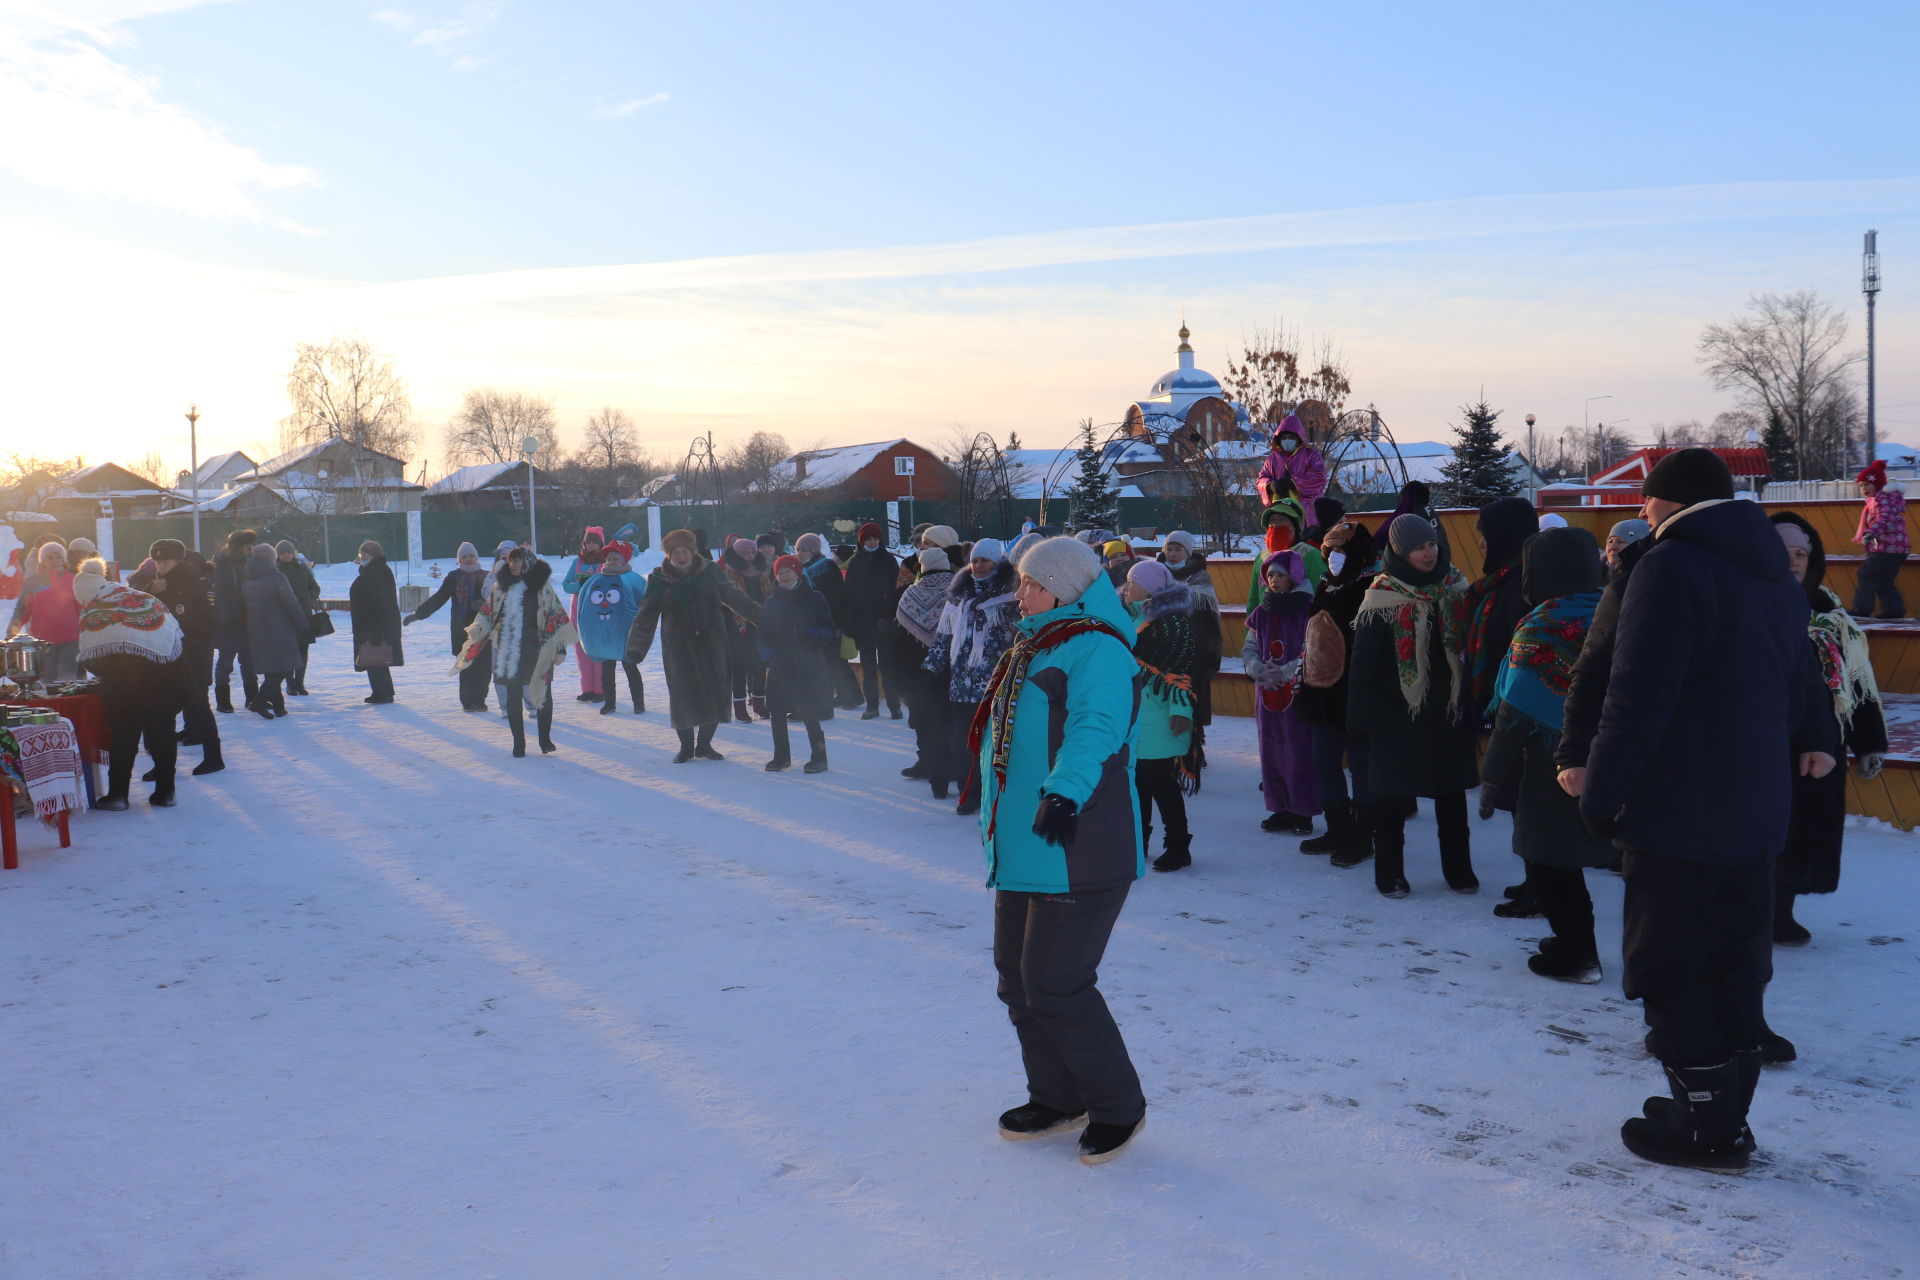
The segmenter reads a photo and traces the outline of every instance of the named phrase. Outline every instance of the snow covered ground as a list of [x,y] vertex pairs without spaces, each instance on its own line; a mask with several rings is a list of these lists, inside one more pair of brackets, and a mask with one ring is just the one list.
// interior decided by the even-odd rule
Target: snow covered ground
[[368,708],[342,637],[321,642],[308,697],[281,723],[226,716],[228,773],[182,782],[179,808],[85,817],[68,852],[32,828],[19,872],[0,873],[0,1152],[0,1276],[10,1280],[717,1277],[1892,1277],[1920,1259],[1920,1019],[1916,1015],[1920,841],[1871,826],[1853,831],[1842,893],[1806,902],[1813,946],[1779,954],[1770,1015],[1803,1056],[1766,1074],[1753,1118],[1763,1155],[1745,1178],[1660,1169],[1629,1157],[1615,1132],[1659,1082],[1618,984],[1619,881],[1596,872],[1609,981],[1595,988],[1550,984],[1524,969],[1541,923],[1492,918],[1498,887],[1516,874],[1501,821],[1475,828],[1483,894],[1461,899],[1441,886],[1429,823],[1410,832],[1411,900],[1379,899],[1365,867],[1342,873],[1260,831],[1250,723],[1224,721],[1196,813],[1196,868],[1137,886],[1102,979],[1150,1095],[1150,1126],[1121,1160],[1089,1170],[1067,1139],[1012,1145],[995,1136],[995,1115],[1024,1098],[1014,1038],[993,995],[989,911],[974,826],[896,775],[911,757],[904,723],[831,723],[832,773],[764,775],[765,729],[723,729],[726,763],[672,766],[665,715],[607,717],[562,696],[553,759],[511,760],[499,718],[458,712],[439,617],[411,629],[397,706]]

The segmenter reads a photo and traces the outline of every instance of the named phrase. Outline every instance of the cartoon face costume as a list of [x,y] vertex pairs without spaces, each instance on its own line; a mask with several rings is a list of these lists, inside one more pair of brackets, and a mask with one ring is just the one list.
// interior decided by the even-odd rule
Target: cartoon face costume
[[620,573],[602,572],[594,574],[586,581],[578,595],[578,625],[582,646],[590,659],[597,663],[624,658],[628,634],[646,590],[646,578],[628,569]]

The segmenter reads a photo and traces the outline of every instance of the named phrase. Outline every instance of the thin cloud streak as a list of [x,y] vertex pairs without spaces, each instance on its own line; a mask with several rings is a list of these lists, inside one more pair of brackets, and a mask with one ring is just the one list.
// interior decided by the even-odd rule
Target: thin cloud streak
[[351,291],[371,304],[440,306],[785,284],[970,275],[1104,262],[1567,233],[1691,223],[1731,223],[1843,213],[1870,206],[1892,212],[1920,209],[1920,177],[1838,182],[1730,184],[1622,191],[1487,197],[1370,208],[1313,211],[1178,223],[1084,229],[929,245],[745,256],[578,268],[532,269],[364,286]]
[[667,102],[671,96],[670,92],[662,91],[640,98],[611,103],[604,103],[595,107],[592,113],[595,118],[614,120],[628,118],[646,108]]

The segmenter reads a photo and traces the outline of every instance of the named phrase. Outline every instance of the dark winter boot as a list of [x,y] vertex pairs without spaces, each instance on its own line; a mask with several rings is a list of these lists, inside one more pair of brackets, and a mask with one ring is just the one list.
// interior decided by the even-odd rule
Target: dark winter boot
[[928,776],[928,769],[922,760],[917,759],[914,763],[900,771],[900,776],[907,779],[916,780],[925,780]]
[[1794,918],[1794,904],[1795,894],[1781,889],[1776,893],[1773,932],[1773,940],[1776,945],[1796,947],[1807,945],[1811,938],[1810,932]]
[[818,725],[809,725],[808,730],[808,737],[811,750],[810,758],[802,769],[805,774],[816,774],[825,772],[829,769],[824,732]]
[[643,677],[636,667],[629,675],[628,680],[632,711],[636,714],[644,714],[646,709],[645,702]]
[[757,718],[763,720],[767,718],[769,714],[767,701],[764,696],[752,696],[749,701],[752,715]]
[[1166,839],[1166,846],[1162,855],[1150,864],[1155,872],[1171,872],[1189,867],[1193,863],[1190,854],[1191,835],[1179,836],[1169,834]]
[[747,698],[735,698],[732,703],[733,720],[738,723],[749,724],[754,722],[753,717],[749,714]]
[[999,1120],[1000,1136],[1011,1141],[1029,1141],[1075,1130],[1085,1126],[1086,1112],[1068,1113],[1037,1103],[1031,1102],[1003,1113]]
[[223,713],[233,713],[234,707],[231,698],[231,685],[227,682],[223,682],[215,686],[216,710]]
[[1755,1143],[1745,1120],[1752,1093],[1744,1078],[1749,1071],[1757,1085],[1759,1052],[1754,1049],[1746,1051],[1755,1066],[1747,1069],[1739,1053],[1722,1064],[1700,1067],[1665,1067],[1672,1092],[1671,1108],[1660,1121],[1638,1116],[1624,1122],[1620,1137],[1629,1150],[1644,1159],[1668,1165],[1729,1172],[1745,1171]]
[[150,805],[157,807],[174,807],[176,803],[175,787],[173,778],[169,777],[164,781],[158,783],[149,798]]
[[604,699],[599,714],[606,716],[617,714],[618,700],[617,692],[608,691]]
[[1443,876],[1450,889],[1459,894],[1473,894],[1478,892],[1480,885],[1471,865],[1470,834],[1467,828],[1452,829],[1443,821],[1438,832]]
[[1270,814],[1260,822],[1260,829],[1265,832],[1281,834],[1308,835],[1312,832],[1312,821],[1302,815],[1286,811],[1279,811]]
[[1331,854],[1351,844],[1352,806],[1346,802],[1335,801],[1328,806],[1325,816],[1327,829],[1323,835],[1305,840],[1299,845],[1299,851],[1304,854]]
[[1135,1137],[1144,1129],[1145,1121],[1144,1117],[1130,1125],[1091,1123],[1082,1132],[1079,1143],[1080,1160],[1083,1164],[1096,1165],[1112,1160],[1122,1153]]
[[1603,976],[1595,945],[1590,937],[1581,943],[1557,936],[1549,936],[1541,945],[1538,953],[1528,958],[1528,968],[1537,975],[1565,982],[1587,985],[1598,983]]
[[698,731],[693,756],[697,759],[712,761],[722,761],[725,757],[713,748],[712,744],[718,723],[702,725]]
[[680,749],[673,759],[673,763],[687,763],[694,758],[696,747],[695,733],[692,729],[683,728],[676,730],[680,743]]
[[243,674],[242,682],[245,697],[244,706],[250,710],[255,708],[260,689],[259,681],[256,676]]
[[1345,869],[1360,865],[1375,856],[1377,813],[1374,805],[1353,805],[1350,810],[1351,842],[1338,848],[1331,855],[1330,862],[1335,868]]
[[202,759],[191,771],[194,776],[203,776],[223,771],[224,767],[221,744],[216,739],[205,746]]
[[1373,842],[1375,853],[1374,876],[1377,890],[1385,897],[1398,899],[1410,896],[1410,887],[1404,876],[1405,821],[1396,817],[1382,822],[1376,828]]
[[1513,886],[1519,892],[1510,892],[1507,900],[1496,905],[1492,911],[1495,916],[1503,918],[1535,918],[1545,914],[1544,909],[1528,885]]
[[1763,1022],[1760,1033],[1759,1049],[1760,1061],[1765,1065],[1777,1065],[1797,1060],[1797,1050],[1793,1042],[1775,1032]]

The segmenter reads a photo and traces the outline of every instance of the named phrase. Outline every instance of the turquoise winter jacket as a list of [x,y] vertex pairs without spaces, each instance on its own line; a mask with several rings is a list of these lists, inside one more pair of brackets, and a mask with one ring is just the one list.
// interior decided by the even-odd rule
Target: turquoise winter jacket
[[[1013,712],[1005,794],[1000,796],[992,766],[996,726],[990,722],[981,742],[981,823],[990,889],[1059,894],[1112,887],[1140,878],[1145,867],[1132,765],[1142,682],[1130,649],[1133,624],[1106,574],[1101,574],[1078,602],[1018,622],[1023,639],[1053,620],[1090,616],[1110,624],[1126,641],[1101,633],[1080,634],[1033,658]],[[1048,793],[1076,802],[1080,812],[1075,839],[1064,847],[1049,846],[1031,830],[1042,796]]]

